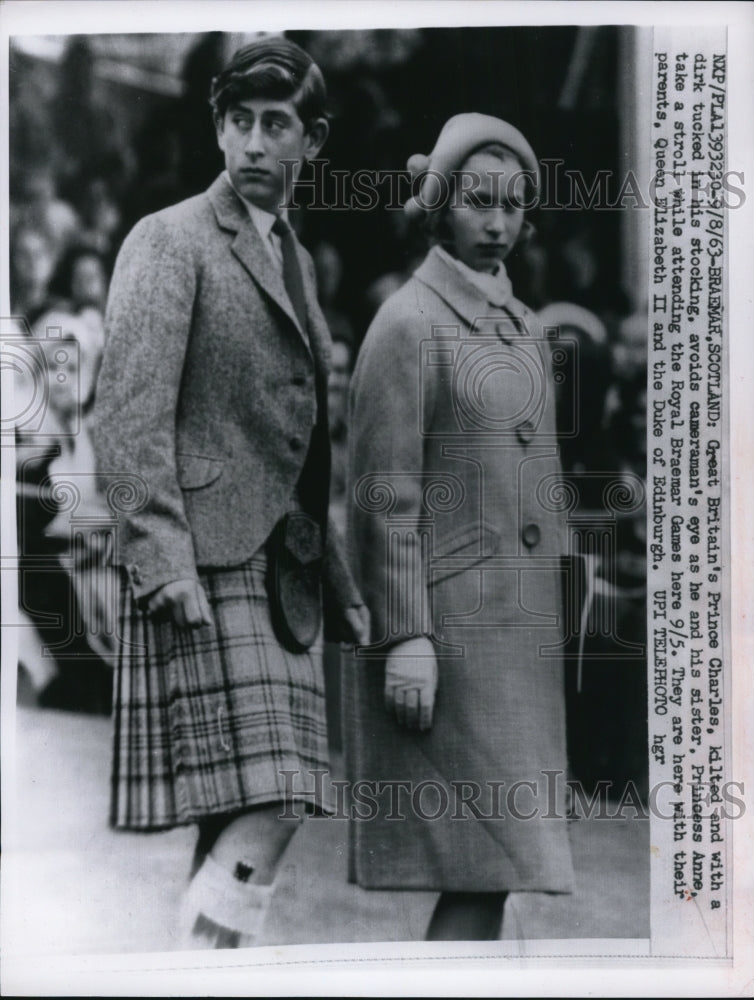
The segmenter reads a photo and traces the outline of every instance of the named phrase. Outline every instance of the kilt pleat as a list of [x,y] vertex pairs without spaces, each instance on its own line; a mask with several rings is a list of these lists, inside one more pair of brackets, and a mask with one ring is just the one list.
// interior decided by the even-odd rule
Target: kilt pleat
[[213,625],[194,630],[178,628],[171,623],[154,623],[135,603],[125,573],[121,576],[119,653],[115,672],[111,824],[116,828],[146,830],[168,828],[270,802],[299,799],[328,812],[330,805],[320,783],[311,779],[310,772],[328,770],[328,756],[321,638],[308,652],[295,654],[282,648],[273,633],[265,587],[265,556],[260,552],[240,567],[199,572],[213,613]]

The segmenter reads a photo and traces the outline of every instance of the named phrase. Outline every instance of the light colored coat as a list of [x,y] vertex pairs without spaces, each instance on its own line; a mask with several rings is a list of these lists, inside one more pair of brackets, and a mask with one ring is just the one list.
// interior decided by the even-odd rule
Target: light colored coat
[[[566,552],[550,350],[533,313],[514,298],[503,307],[493,306],[461,272],[434,249],[406,285],[382,306],[365,339],[353,377],[350,437],[349,542],[357,579],[373,620],[371,655],[348,659],[344,668],[345,742],[348,777],[355,782],[399,781],[429,784],[414,802],[404,793],[404,822],[384,818],[391,805],[383,796],[377,817],[352,823],[352,875],[365,887],[472,891],[523,890],[569,891],[573,879],[564,819],[522,821],[510,815],[504,797],[513,782],[533,781],[540,809],[557,800],[562,817],[566,759],[562,662],[561,558]],[[438,656],[439,683],[432,729],[424,734],[403,729],[383,707],[384,653],[397,642],[416,635],[431,635]],[[476,808],[484,814],[497,813],[488,782],[501,782],[505,819],[475,819],[465,806],[454,820],[462,783],[482,789]],[[532,800],[526,789],[513,802],[513,811],[531,812]],[[559,770],[555,799],[548,799],[546,770]]]

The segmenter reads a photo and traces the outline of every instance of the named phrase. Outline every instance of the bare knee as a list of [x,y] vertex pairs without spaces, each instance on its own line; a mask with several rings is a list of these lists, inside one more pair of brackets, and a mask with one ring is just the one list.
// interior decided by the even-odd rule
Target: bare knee
[[286,814],[279,802],[248,810],[230,817],[216,834],[209,852],[217,862],[232,871],[236,871],[239,865],[249,880],[265,884],[272,882],[279,861],[301,821],[300,817]]

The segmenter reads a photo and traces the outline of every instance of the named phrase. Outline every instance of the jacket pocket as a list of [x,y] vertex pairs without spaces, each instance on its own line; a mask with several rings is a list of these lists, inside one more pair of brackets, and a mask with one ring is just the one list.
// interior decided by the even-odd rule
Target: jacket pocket
[[444,551],[436,554],[430,562],[429,578],[427,582],[430,588],[479,565],[498,552],[500,547],[500,532],[488,525],[475,526],[462,531],[452,539],[447,539],[442,546]]
[[178,452],[176,456],[177,479],[180,487],[186,490],[201,488],[209,485],[219,478],[225,465],[225,459],[192,453]]

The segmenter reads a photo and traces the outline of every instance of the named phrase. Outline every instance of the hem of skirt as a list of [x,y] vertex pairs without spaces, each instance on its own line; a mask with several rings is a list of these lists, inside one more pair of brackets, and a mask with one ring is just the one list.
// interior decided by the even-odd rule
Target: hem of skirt
[[331,816],[337,810],[332,802],[313,802],[308,799],[294,796],[290,798],[267,795],[248,799],[243,802],[214,810],[206,809],[179,816],[157,818],[153,817],[146,817],[139,819],[122,819],[110,817],[108,827],[116,832],[155,833],[164,832],[174,829],[189,826],[225,815],[231,816],[241,813],[245,810],[257,806],[280,803],[282,811],[288,810],[288,818],[295,818],[292,811],[294,806],[306,806],[306,814]]

